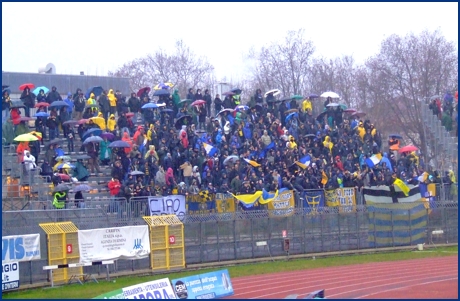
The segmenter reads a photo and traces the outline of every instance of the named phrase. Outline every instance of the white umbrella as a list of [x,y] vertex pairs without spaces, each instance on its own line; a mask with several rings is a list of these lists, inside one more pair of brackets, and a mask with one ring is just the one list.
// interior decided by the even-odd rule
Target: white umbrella
[[329,97],[334,98],[340,98],[340,96],[334,92],[328,91],[329,92],[325,92],[319,97],[323,97],[325,98]]
[[239,160],[239,157],[235,155],[231,155],[227,157],[223,162],[224,166],[225,165],[230,161],[233,161],[234,162]]
[[337,103],[330,103],[326,106],[329,107],[336,107],[340,105]]
[[276,96],[282,93],[281,92],[279,89],[274,89],[267,91],[264,95],[265,98],[266,96],[267,98],[268,94],[273,93],[273,96]]

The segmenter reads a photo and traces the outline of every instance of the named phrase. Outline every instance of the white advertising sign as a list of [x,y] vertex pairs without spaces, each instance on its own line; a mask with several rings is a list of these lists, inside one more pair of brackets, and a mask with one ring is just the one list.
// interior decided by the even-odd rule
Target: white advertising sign
[[105,260],[127,259],[131,260],[149,257],[150,251],[149,231],[147,225],[143,225],[141,226],[133,226],[95,229],[89,230],[79,230],[78,234],[80,258],[81,263]]
[[11,262],[7,263],[2,263],[2,292],[19,288],[19,263],[17,262]]
[[123,288],[123,294],[125,299],[176,299],[176,295],[174,291],[168,278],[166,278],[157,280],[143,283]]
[[174,214],[183,222],[185,218],[186,206],[185,195],[168,195],[170,196],[150,197],[148,198],[150,213],[151,216],[160,215],[172,215]]
[[40,234],[30,234],[26,235],[22,235],[2,236],[2,263],[28,261],[41,259],[40,248]]

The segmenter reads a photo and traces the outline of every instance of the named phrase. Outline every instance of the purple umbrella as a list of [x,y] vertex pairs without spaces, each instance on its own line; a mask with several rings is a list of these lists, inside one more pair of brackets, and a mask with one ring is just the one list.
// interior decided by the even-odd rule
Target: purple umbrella
[[101,138],[105,138],[109,140],[113,140],[115,137],[115,135],[109,132],[105,132],[100,135]]

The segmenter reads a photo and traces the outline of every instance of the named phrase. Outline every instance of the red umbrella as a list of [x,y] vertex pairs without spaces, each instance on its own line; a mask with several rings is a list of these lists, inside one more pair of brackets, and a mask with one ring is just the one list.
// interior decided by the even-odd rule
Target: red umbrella
[[19,90],[23,91],[24,90],[28,87],[30,89],[36,88],[35,87],[35,85],[31,83],[27,83],[23,84],[19,86]]
[[141,94],[148,93],[152,90],[151,89],[150,87],[143,87],[145,88],[141,88],[137,93],[137,96],[140,97],[143,95]]
[[206,104],[206,101],[202,100],[197,100],[192,103],[191,104],[192,106],[196,106]]
[[50,106],[50,104],[45,102],[40,102],[34,105],[36,106],[33,107],[37,108],[42,107],[46,107]]
[[354,113],[358,111],[356,109],[348,108],[350,109],[346,109],[342,112],[349,113]]
[[60,180],[66,181],[70,181],[70,176],[66,174],[58,173],[57,175],[62,179]]
[[357,111],[351,114],[352,117],[358,117],[360,118],[366,116],[366,113],[359,111]]
[[399,153],[411,152],[419,150],[416,146],[412,145],[408,145],[403,147],[398,150]]
[[126,117],[132,118],[135,114],[132,112],[128,112],[130,113],[126,113]]
[[21,117],[20,116],[19,121],[27,121],[34,120],[34,118],[30,117]]

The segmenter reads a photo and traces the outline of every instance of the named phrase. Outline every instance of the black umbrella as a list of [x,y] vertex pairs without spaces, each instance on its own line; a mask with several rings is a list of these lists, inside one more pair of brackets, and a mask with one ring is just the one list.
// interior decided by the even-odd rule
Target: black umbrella
[[183,125],[188,125],[192,124],[192,116],[188,115],[184,115],[177,119],[175,123],[175,128],[179,130],[181,129]]
[[262,105],[258,104],[256,104],[252,106],[251,109],[255,108],[257,111],[261,111],[263,109]]
[[222,95],[227,96],[231,96],[235,95],[235,93],[230,91],[226,91],[228,92],[222,93]]
[[88,104],[90,105],[85,105],[84,110],[86,110],[88,108],[96,108],[100,107],[96,104]]
[[91,128],[85,132],[82,137],[85,139],[87,138],[87,136],[91,135],[91,134],[95,136],[98,136],[102,134],[102,130],[99,128]]
[[285,97],[281,99],[280,98],[280,102],[287,101],[293,99],[290,97]]
[[272,99],[274,100],[267,101],[267,103],[272,104],[280,103],[283,101],[280,99]]
[[184,99],[180,101],[180,103],[193,102],[193,100],[191,99]]
[[11,105],[10,108],[19,108],[24,107],[25,109],[25,106],[23,102],[20,100],[16,100],[18,101],[11,101]]
[[238,95],[242,93],[242,89],[238,88],[235,88],[229,91],[232,92]]
[[57,144],[61,143],[63,140],[63,139],[56,138],[52,140],[45,144],[45,147],[49,147],[50,145]]
[[316,120],[318,121],[322,121],[324,117],[325,115],[326,117],[327,111],[325,111],[321,113],[317,116]]
[[64,184],[59,184],[54,188],[53,192],[57,192],[68,191],[70,190],[70,187]]
[[156,90],[153,95],[154,96],[164,96],[168,95],[168,96],[170,95],[170,91],[162,89],[160,90]]
[[54,101],[50,104],[49,108],[53,108],[54,107],[59,108],[65,106],[69,106],[66,102],[62,101]]
[[2,90],[3,90],[9,87],[9,85],[2,85]]

